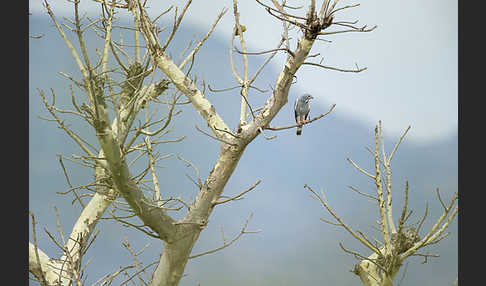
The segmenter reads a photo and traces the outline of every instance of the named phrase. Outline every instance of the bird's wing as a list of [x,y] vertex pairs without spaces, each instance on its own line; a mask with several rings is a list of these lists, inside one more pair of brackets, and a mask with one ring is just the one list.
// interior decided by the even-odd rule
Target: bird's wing
[[296,122],[298,122],[298,115],[297,106],[298,100],[297,98],[294,104],[294,113]]
[[310,105],[308,102],[306,105],[306,110],[305,117],[304,115],[305,120],[308,120],[310,112]]

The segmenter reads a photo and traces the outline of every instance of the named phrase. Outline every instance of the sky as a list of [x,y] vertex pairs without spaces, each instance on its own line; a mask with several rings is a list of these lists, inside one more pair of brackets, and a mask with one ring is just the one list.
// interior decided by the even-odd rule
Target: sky
[[[377,26],[374,32],[330,35],[325,38],[333,43],[322,42],[313,48],[312,53],[321,53],[324,57],[323,65],[352,69],[356,65],[369,68],[360,74],[354,75],[327,70],[316,72],[316,67],[306,66],[299,70],[298,77],[302,78],[296,85],[317,97],[319,103],[328,102],[336,103],[340,110],[372,125],[379,120],[386,122],[390,132],[395,135],[401,133],[404,127],[410,124],[414,126],[414,132],[409,139],[424,142],[435,140],[453,134],[457,129],[457,58],[458,48],[457,1],[430,0],[393,1],[372,0],[360,2],[350,1],[342,1],[337,5],[361,4],[360,6],[337,13],[336,20],[359,21],[357,25]],[[280,38],[282,31],[281,23],[272,17],[255,1],[239,1],[240,20],[247,28],[248,51],[259,51],[275,48]],[[193,1],[188,11],[183,25],[191,25],[208,29],[221,9],[225,8],[232,8],[232,1],[224,0],[213,0],[209,6],[206,1]],[[229,40],[233,24],[233,15],[230,9],[215,30],[215,34]],[[149,15],[155,17],[169,5],[183,6],[184,1],[173,1],[155,1],[150,4]],[[56,13],[63,15],[72,15],[71,7],[67,1],[56,1]],[[30,0],[30,9],[33,14],[40,14],[42,10],[41,1]],[[285,59],[283,54],[279,54],[272,63],[277,68]],[[86,11],[97,12],[97,5],[86,5]],[[289,1],[294,6],[309,5],[304,1]],[[324,75],[327,80],[321,84]],[[353,85],[348,84],[352,77]]]
[[[333,285],[360,285],[358,278],[348,271],[357,262],[339,249],[338,242],[358,250],[360,246],[343,230],[319,222],[320,217],[330,218],[323,208],[303,189],[304,183],[324,191],[329,202],[343,218],[359,229],[372,233],[377,214],[373,204],[346,189],[348,185],[358,186],[371,193],[374,186],[344,160],[348,157],[371,170],[371,159],[364,146],[372,146],[373,130],[379,119],[383,122],[386,150],[390,150],[408,125],[412,127],[394,159],[393,171],[394,203],[403,201],[403,184],[407,179],[411,187],[411,207],[417,210],[416,220],[423,211],[426,199],[430,205],[431,214],[425,226],[430,227],[440,214],[440,206],[435,196],[435,187],[440,188],[445,199],[458,190],[457,179],[457,3],[453,1],[363,1],[360,6],[344,11],[339,17],[379,28],[370,33],[350,33],[331,36],[316,44],[311,53],[322,53],[325,65],[351,69],[356,64],[369,68],[361,73],[343,73],[307,66],[301,68],[290,91],[289,102],[271,124],[285,125],[293,123],[292,103],[298,95],[307,92],[316,98],[311,104],[311,116],[323,113],[333,104],[337,106],[329,116],[305,127],[301,137],[296,137],[293,129],[274,133],[276,139],[268,141],[259,137],[249,145],[225,189],[224,195],[237,194],[262,178],[262,184],[242,200],[215,209],[192,254],[221,246],[221,226],[228,238],[237,233],[250,213],[254,214],[247,230],[263,229],[261,233],[245,235],[233,245],[218,253],[191,260],[180,285],[312,285],[326,281]],[[55,194],[68,188],[55,154],[81,154],[77,147],[54,124],[40,120],[37,115],[45,116],[36,88],[48,91],[52,87],[56,91],[58,104],[68,106],[70,102],[68,83],[58,71],[80,76],[70,54],[38,1],[30,1],[30,34],[45,36],[29,41],[29,186],[29,209],[36,214],[39,229],[45,227],[56,232],[54,205],[60,211],[65,232],[69,231],[81,209],[71,205],[71,198]],[[87,254],[91,258],[88,281],[92,283],[104,274],[130,262],[130,257],[120,245],[126,235],[138,250],[150,241],[152,243],[142,258],[151,262],[160,255],[160,245],[137,232],[108,221],[99,224],[100,236]],[[220,148],[216,142],[194,131],[194,125],[206,126],[191,106],[184,106],[182,116],[174,120],[174,130],[168,137],[188,136],[182,143],[163,145],[162,153],[179,154],[197,165],[204,179],[209,172]],[[230,9],[198,55],[193,74],[199,74],[216,89],[235,85],[228,65],[228,47],[233,18]],[[439,245],[430,248],[430,252],[440,252],[441,257],[422,264],[421,258],[411,258],[403,285],[451,285],[457,274],[457,222],[451,225],[451,236]],[[247,26],[246,36],[249,52],[274,48],[282,32],[281,25],[254,1],[239,1],[241,23]],[[208,6],[206,1],[196,1],[191,5],[169,52],[176,56],[193,39],[198,39],[206,33],[220,9],[233,7],[231,1],[217,1]],[[187,199],[195,194],[195,188],[184,174],[193,175],[192,170],[173,157],[160,172],[166,194],[178,194]],[[239,114],[238,91],[221,94],[207,93],[218,112],[234,129]],[[256,85],[264,89],[274,82],[285,59],[285,55],[277,55],[262,73]],[[93,178],[89,170],[67,163],[73,184],[87,183]],[[50,1],[51,6],[58,19],[72,15],[71,5],[62,1]],[[184,1],[152,2],[149,14],[155,17],[171,3],[181,7]],[[40,239],[40,247],[53,257],[60,253],[44,234]],[[88,138],[95,139],[87,126],[73,120],[71,126]],[[250,58],[250,70],[255,71],[265,58],[257,56]],[[250,100],[257,106],[265,100],[265,95],[251,93]],[[82,0],[82,10],[96,16],[95,6]],[[171,16],[160,20],[170,27]],[[358,2],[342,1],[341,6]],[[292,1],[293,5],[301,5],[304,1]],[[87,39],[95,45],[95,36]]]

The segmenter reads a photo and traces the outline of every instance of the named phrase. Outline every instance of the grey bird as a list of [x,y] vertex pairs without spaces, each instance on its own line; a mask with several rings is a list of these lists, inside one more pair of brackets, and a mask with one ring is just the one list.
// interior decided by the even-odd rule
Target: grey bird
[[304,94],[298,98],[295,102],[294,107],[295,119],[297,124],[299,124],[296,131],[296,135],[301,135],[302,131],[302,124],[306,123],[308,119],[309,115],[310,109],[309,101],[314,98],[309,94]]

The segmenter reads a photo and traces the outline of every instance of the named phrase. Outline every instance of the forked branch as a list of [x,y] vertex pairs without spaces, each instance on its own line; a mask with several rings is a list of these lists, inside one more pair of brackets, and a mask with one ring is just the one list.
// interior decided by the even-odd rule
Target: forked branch
[[189,256],[189,259],[197,258],[198,257],[209,254],[214,253],[227,247],[228,247],[238,240],[242,235],[247,234],[258,233],[262,231],[263,230],[250,231],[246,231],[247,226],[249,221],[252,218],[253,214],[252,212],[249,217],[248,217],[239,233],[234,237],[231,241],[227,242],[223,234],[223,245],[217,248],[200,253],[195,255]]
[[[375,168],[374,175],[362,169],[358,165],[348,158],[346,159],[359,171],[374,180],[377,193],[376,197],[363,193],[352,187],[357,193],[377,201],[380,217],[377,223],[382,227],[378,230],[383,234],[384,243],[378,241],[374,247],[362,232],[351,230],[330,208],[324,199],[306,185],[305,188],[309,189],[328,211],[339,223],[334,223],[321,219],[326,222],[343,227],[356,239],[374,251],[371,255],[366,256],[346,249],[340,245],[345,252],[352,254],[362,261],[355,266],[353,273],[357,274],[365,286],[372,286],[393,285],[393,281],[401,266],[406,258],[413,255],[427,257],[438,257],[438,255],[424,254],[417,253],[418,250],[428,245],[436,244],[449,235],[446,230],[458,212],[458,207],[453,208],[457,200],[457,193],[455,193],[447,205],[443,201],[438,189],[436,190],[438,199],[443,208],[443,212],[434,225],[421,240],[419,236],[419,232],[427,217],[429,209],[427,201],[425,207],[425,213],[418,223],[418,227],[405,226],[405,223],[413,212],[408,210],[409,183],[405,182],[405,197],[398,223],[398,230],[393,224],[392,207],[391,168],[390,162],[399,145],[410,128],[410,126],[406,129],[389,155],[385,154],[383,134],[380,121],[374,131],[375,150],[366,149],[372,154]],[[384,188],[381,178],[384,174],[385,179]],[[381,166],[385,169],[383,173]]]
[[344,223],[342,219],[338,216],[336,214],[330,207],[325,200],[310,187],[308,185],[304,185],[304,188],[308,189],[309,191],[313,193],[314,197],[314,198],[318,199],[321,203],[334,218],[338,221],[340,225],[344,228],[355,238],[359,241],[365,246],[380,256],[382,255],[381,251],[373,245],[366,239],[362,238],[362,237],[357,235],[348,225]]

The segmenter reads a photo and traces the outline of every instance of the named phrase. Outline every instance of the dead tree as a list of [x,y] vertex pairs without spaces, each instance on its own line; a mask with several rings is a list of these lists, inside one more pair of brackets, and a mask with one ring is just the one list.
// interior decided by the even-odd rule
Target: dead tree
[[[66,19],[67,23],[59,23],[48,2],[44,1],[45,8],[71,53],[81,73],[81,79],[62,73],[85,95],[83,104],[71,87],[72,110],[58,108],[55,103],[55,91],[51,90],[52,101],[39,89],[39,94],[53,121],[73,139],[84,154],[72,158],[58,157],[70,189],[65,193],[72,193],[83,209],[69,236],[65,239],[59,224],[58,230],[63,241],[58,242],[48,233],[64,254],[59,258],[51,258],[37,247],[33,214],[34,241],[29,246],[29,270],[42,285],[82,285],[84,267],[81,262],[84,254],[96,236],[93,232],[95,225],[110,206],[112,219],[135,228],[159,241],[162,253],[147,285],[178,285],[188,260],[227,247],[246,232],[247,221],[236,237],[219,248],[198,254],[191,253],[215,206],[238,199],[256,187],[260,181],[239,194],[223,198],[223,191],[246,147],[260,134],[269,140],[277,137],[264,135],[265,130],[275,131],[294,128],[298,125],[270,126],[272,120],[288,101],[289,90],[298,69],[306,64],[344,72],[361,72],[367,68],[341,69],[307,61],[317,55],[308,55],[319,36],[351,32],[368,32],[377,27],[356,27],[354,22],[333,20],[337,13],[360,4],[337,7],[338,1],[323,1],[319,11],[315,0],[311,0],[304,15],[295,15],[304,7],[290,7],[283,1],[271,0],[271,6],[258,0],[256,5],[266,10],[270,16],[283,22],[283,36],[275,49],[254,53],[248,52],[245,44],[246,28],[240,24],[237,0],[232,1],[234,24],[230,48],[230,65],[241,95],[240,118],[235,130],[222,118],[205,94],[205,84],[202,90],[190,72],[197,53],[228,9],[221,10],[209,30],[192,49],[187,49],[182,60],[177,63],[165,51],[176,36],[178,28],[192,1],[188,0],[182,10],[175,9],[173,28],[162,42],[158,34],[165,29],[156,25],[157,19],[171,11],[172,6],[153,19],[149,18],[145,8],[146,1],[128,0],[124,2],[92,0],[100,4],[102,18],[96,20],[80,16],[80,0],[73,0],[74,20]],[[210,133],[196,126],[197,130],[220,142],[220,153],[208,176],[202,181],[196,166],[180,157],[196,170],[198,193],[194,201],[186,202],[179,198],[164,197],[163,187],[157,177],[156,162],[165,158],[156,150],[164,143],[177,142],[185,138],[163,139],[169,132],[171,120],[180,114],[175,108],[181,104],[191,104],[207,123]],[[263,107],[255,108],[251,105],[250,90],[262,91],[253,85],[261,71],[277,52],[287,52],[287,58]],[[135,38],[135,55],[133,59],[128,56],[126,45],[114,39],[116,10],[128,10],[134,18],[134,27],[123,27],[134,31]],[[93,169],[95,181],[83,186],[71,186],[63,161],[67,159],[74,160]],[[77,116],[89,123],[96,136],[96,144],[91,144],[70,128],[61,117],[66,114]],[[94,62],[82,35],[88,31],[94,31],[103,42],[103,49],[97,52],[98,59]],[[135,263],[102,278],[101,285],[108,285],[122,271],[133,268],[142,284],[141,268],[134,254]],[[248,55],[270,54],[258,70],[250,76],[248,66]],[[245,66],[239,74],[232,62],[234,52],[241,54]],[[296,48],[291,49],[289,31],[294,26],[300,30]],[[146,168],[135,174],[131,164],[143,157],[147,160]],[[157,119],[152,107],[158,104],[167,107],[165,116]],[[184,217],[177,220],[170,215],[170,211],[185,211]],[[306,124],[324,117],[333,109],[334,105],[328,111],[310,120]],[[160,69],[165,78],[154,79],[155,69]],[[67,29],[74,34],[78,48],[70,40]],[[86,205],[80,200],[80,196],[91,196]],[[127,241],[125,246],[131,254],[135,253]],[[234,46],[234,38],[239,38],[239,49]],[[128,221],[128,217],[143,222],[138,224]],[[138,153],[132,161],[128,161],[129,156]],[[89,194],[78,194],[82,189]]]
[[446,205],[442,199],[438,188],[436,189],[437,197],[443,208],[442,213],[430,230],[420,233],[423,224],[428,214],[428,204],[427,202],[424,216],[417,223],[406,224],[413,211],[408,209],[408,202],[409,188],[408,181],[405,182],[404,195],[404,200],[397,227],[393,219],[392,206],[391,167],[391,161],[400,144],[410,128],[409,126],[394,147],[390,155],[385,153],[381,121],[374,130],[374,150],[367,148],[373,157],[375,170],[371,173],[358,166],[355,162],[348,158],[347,159],[357,170],[374,181],[376,188],[376,195],[367,194],[354,187],[348,187],[353,191],[375,202],[377,206],[379,214],[378,226],[384,240],[372,242],[366,234],[358,230],[354,230],[340,218],[334,210],[330,207],[323,194],[319,194],[307,184],[303,187],[312,192],[311,196],[319,201],[333,218],[335,222],[321,218],[322,221],[343,228],[370,251],[371,255],[356,252],[345,248],[342,243],[338,244],[344,252],[352,255],[360,261],[353,269],[353,273],[358,275],[364,286],[391,286],[405,260],[411,256],[423,256],[426,262],[428,257],[439,257],[437,254],[421,253],[417,252],[425,247],[439,242],[450,234],[445,232],[452,221],[457,214],[458,210],[457,201],[458,197],[457,191]]

